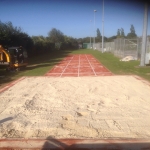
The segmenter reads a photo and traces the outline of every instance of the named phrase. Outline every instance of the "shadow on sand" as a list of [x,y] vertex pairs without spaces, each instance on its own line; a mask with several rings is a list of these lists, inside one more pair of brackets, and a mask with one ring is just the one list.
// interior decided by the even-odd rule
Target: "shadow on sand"
[[4,123],[5,122],[13,119],[13,117],[7,117],[7,118],[0,120],[0,124]]
[[42,148],[42,150],[50,149],[51,150],[142,150],[149,150],[150,148],[150,143],[145,139],[127,139],[129,138],[123,139],[87,139],[62,139],[58,140],[51,137],[48,137]]

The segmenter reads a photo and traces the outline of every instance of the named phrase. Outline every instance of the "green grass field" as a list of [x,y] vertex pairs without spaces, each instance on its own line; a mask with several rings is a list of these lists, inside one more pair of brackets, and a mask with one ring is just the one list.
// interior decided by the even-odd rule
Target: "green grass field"
[[140,62],[138,61],[133,61],[125,62],[119,61],[119,58],[115,57],[113,54],[109,53],[102,53],[98,51],[89,50],[85,49],[77,49],[79,50],[63,51],[52,51],[51,53],[44,55],[35,57],[31,59],[29,59],[29,64],[27,68],[21,71],[17,72],[6,72],[5,69],[0,69],[0,87],[3,86],[8,83],[23,76],[42,76],[51,69],[51,68],[65,57],[70,54],[91,54],[105,66],[113,73],[117,75],[137,75],[142,77],[150,81],[150,66],[144,67],[139,67]]

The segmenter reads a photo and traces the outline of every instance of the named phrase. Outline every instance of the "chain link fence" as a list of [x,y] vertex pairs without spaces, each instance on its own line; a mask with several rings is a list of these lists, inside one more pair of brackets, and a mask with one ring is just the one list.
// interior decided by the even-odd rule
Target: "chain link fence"
[[[132,39],[131,39],[118,38],[113,41],[115,42],[105,42],[104,45],[104,52],[110,52],[114,54],[116,56],[120,58],[123,58],[127,56],[131,56],[136,60],[141,58],[141,52],[142,42],[142,38]],[[85,48],[97,50],[102,52],[102,43],[94,43],[96,44],[92,43],[90,46],[90,43],[86,43],[86,47],[82,47]],[[146,58],[147,64],[150,59],[150,40],[148,37],[147,39],[147,45],[146,54]]]
[[145,64],[150,64],[150,39],[148,37],[147,42],[147,46],[145,60]]

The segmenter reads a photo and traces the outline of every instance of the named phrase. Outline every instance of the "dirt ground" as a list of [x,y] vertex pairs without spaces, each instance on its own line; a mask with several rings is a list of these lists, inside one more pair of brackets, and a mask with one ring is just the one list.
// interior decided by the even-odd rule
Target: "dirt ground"
[[62,78],[50,77],[26,77],[6,90],[0,93],[0,138],[45,138],[49,137],[58,138],[88,138],[92,139],[101,138],[150,138],[150,84],[138,79],[133,76],[103,76],[99,77],[66,77]]

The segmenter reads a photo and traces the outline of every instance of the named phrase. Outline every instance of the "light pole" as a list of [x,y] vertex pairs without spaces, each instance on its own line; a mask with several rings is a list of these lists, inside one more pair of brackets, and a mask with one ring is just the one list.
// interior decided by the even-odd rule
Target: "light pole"
[[95,45],[95,14],[97,11],[98,10],[94,10],[94,34],[93,45],[93,49]]
[[143,30],[142,41],[141,56],[140,66],[145,66],[145,56],[147,44],[147,33],[148,19],[148,4],[146,1],[145,5],[144,14],[144,18],[143,23],[144,21],[143,26]]
[[104,51],[104,0],[103,0],[103,4],[102,13],[102,54]]
[[[91,32],[90,32],[90,48],[93,47],[91,46]],[[92,26],[92,20],[90,20],[90,29],[91,29]],[[91,31],[91,30],[90,30]]]

